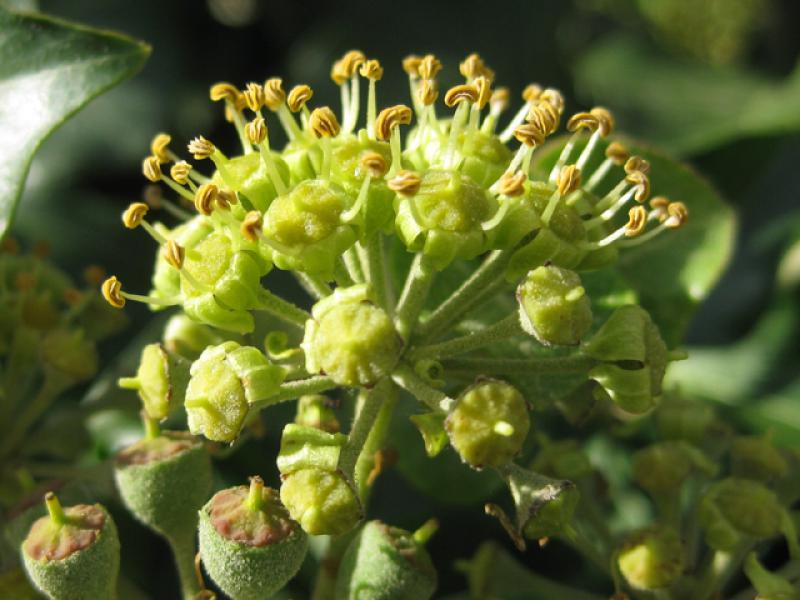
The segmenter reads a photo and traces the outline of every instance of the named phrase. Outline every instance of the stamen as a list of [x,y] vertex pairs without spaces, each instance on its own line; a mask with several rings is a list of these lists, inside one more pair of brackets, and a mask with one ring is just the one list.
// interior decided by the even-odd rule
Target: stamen
[[134,294],[130,294],[122,291],[122,284],[115,276],[111,276],[102,283],[101,292],[105,300],[114,308],[121,309],[125,306],[126,300],[137,301],[149,304],[164,306],[170,306],[179,304],[180,299],[164,299]]
[[468,83],[480,76],[485,76],[486,68],[484,63],[480,56],[476,53],[472,53],[465,58],[459,65],[459,72],[466,78]]
[[330,175],[331,153],[330,138],[338,136],[341,130],[341,127],[333,111],[328,107],[322,107],[314,110],[311,114],[309,120],[309,126],[316,137],[320,139],[323,151],[323,159],[320,177],[324,179],[328,179]]
[[[164,197],[161,189],[158,185],[150,184],[145,187],[143,194],[144,202],[153,210],[164,209],[172,215],[180,220],[187,221],[192,218],[192,215]],[[196,187],[193,182],[188,182],[193,191]]]
[[189,178],[190,173],[193,168],[191,164],[182,160],[175,163],[170,170],[170,175],[179,185],[194,185]]
[[[672,202],[666,207],[667,216],[657,227],[646,233],[634,239],[626,240],[620,242],[620,246],[627,247],[632,247],[642,244],[655,237],[667,229],[678,229],[685,225],[688,221],[688,211],[682,202]],[[662,199],[658,198],[658,206],[653,212],[660,211]]]
[[[583,222],[586,229],[591,229],[613,218],[620,209],[632,198],[641,203],[648,199],[650,191],[650,184],[647,175],[639,171],[633,171],[628,174],[620,185],[631,186],[630,189],[614,201],[612,205],[604,210],[596,217]],[[605,206],[610,195],[602,200],[596,207],[600,207],[601,203]],[[612,194],[621,187],[619,185],[609,194]]]
[[607,148],[605,152],[605,159],[592,175],[584,186],[587,191],[592,191],[603,179],[614,165],[623,166],[630,156],[630,154],[623,144],[616,142],[612,142]]
[[[495,185],[497,193],[508,198],[519,196],[524,193],[524,185],[528,178],[526,174],[521,171],[511,173],[505,172]],[[501,203],[494,216],[481,224],[483,230],[488,231],[499,225],[505,217],[510,207],[510,202],[506,201]]]
[[162,178],[162,172],[160,167],[160,163],[157,157],[153,156],[148,156],[143,160],[142,167],[142,172],[146,179],[154,183],[159,182]]
[[265,94],[263,85],[253,82],[247,84],[243,93],[244,99],[247,106],[252,112],[259,114],[261,109],[265,104]]
[[401,159],[402,155],[401,142],[399,135],[399,126],[411,124],[412,112],[408,106],[402,105],[395,105],[381,111],[377,117],[375,125],[377,139],[383,141],[389,141],[392,159],[392,164],[389,173],[390,176],[398,171],[401,167]]
[[165,261],[171,266],[180,272],[181,276],[184,277],[191,286],[206,293],[213,293],[213,287],[207,285],[200,282],[183,267],[186,253],[185,248],[173,240],[169,240],[162,251],[162,255]]
[[358,117],[360,98],[358,71],[359,67],[366,61],[366,56],[360,51],[356,50],[352,50],[345,53],[341,60],[341,74],[344,75],[344,80],[341,85],[346,89],[346,81],[350,80],[351,86],[349,97],[349,102],[345,102],[345,96],[342,97],[343,103],[343,114],[342,129],[347,133],[352,132],[356,124]]
[[581,247],[587,250],[592,250],[602,248],[611,244],[624,236],[630,238],[639,236],[644,230],[648,221],[648,216],[647,211],[643,206],[639,205],[629,210],[627,223],[602,239],[595,242],[585,242],[581,244]]
[[565,145],[556,163],[550,173],[549,179],[550,183],[555,182],[562,167],[570,158],[573,149],[583,129],[594,133],[600,128],[600,122],[598,118],[590,112],[580,112],[573,115],[567,122],[567,130],[574,133]]
[[271,78],[266,80],[263,87],[264,95],[264,105],[271,111],[277,114],[279,120],[289,140],[292,141],[303,134],[295,119],[286,106],[286,93],[283,87],[282,79],[278,78]]
[[416,92],[417,85],[416,84],[419,78],[419,67],[423,58],[416,55],[410,55],[402,60],[402,68],[407,73],[409,80],[409,93],[414,105],[414,109],[417,114],[419,119],[421,120],[421,111],[422,107],[417,99]]
[[254,210],[248,212],[242,222],[240,229],[243,236],[249,241],[255,243],[259,240],[263,226],[263,218],[260,212]]
[[624,169],[626,173],[631,173],[637,171],[646,174],[648,174],[650,170],[650,165],[648,161],[639,156],[632,156],[626,160],[624,164]]
[[306,106],[307,102],[313,97],[313,90],[308,85],[303,84],[294,86],[289,93],[287,99],[287,104],[290,111],[296,113]]
[[436,56],[432,54],[428,54],[420,60],[418,67],[418,75],[423,79],[433,80],[442,69],[442,64]]
[[217,151],[217,150],[213,143],[202,136],[198,136],[189,142],[187,147],[190,154],[197,160],[201,160],[211,158]]
[[480,112],[489,102],[492,96],[491,83],[489,79],[481,75],[474,79],[473,84],[478,94],[476,101],[473,105],[470,116],[470,129],[477,130],[479,123]]
[[166,238],[147,222],[144,217],[150,209],[146,203],[136,202],[129,205],[127,209],[123,212],[122,219],[124,226],[129,229],[134,229],[140,226],[158,243],[162,244],[166,242]]
[[362,65],[359,71],[361,75],[369,80],[367,112],[367,129],[369,138],[375,140],[375,135],[376,102],[376,82],[382,78],[384,71],[378,60],[368,60]]
[[545,224],[549,223],[559,203],[560,199],[579,188],[581,181],[581,172],[576,165],[568,165],[560,170],[557,181],[557,189],[549,200],[544,212],[542,214],[542,219]]
[[504,144],[512,138],[517,127],[525,120],[526,116],[532,107],[535,101],[539,99],[542,93],[542,88],[537,84],[530,84],[522,91],[522,96],[525,103],[518,111],[498,137]]
[[607,109],[600,107],[591,108],[590,114],[597,119],[598,125],[598,129],[593,133],[578,159],[576,165],[579,169],[583,169],[590,158],[600,137],[606,137],[614,132],[615,122],[613,116]]
[[351,222],[357,217],[366,200],[370,183],[373,178],[381,178],[386,173],[387,167],[386,162],[380,154],[373,152],[369,152],[364,155],[360,162],[359,168],[365,175],[356,200],[351,208],[341,214],[341,218],[343,222]]
[[502,87],[494,90],[489,102],[490,111],[481,126],[482,133],[490,134],[494,132],[496,127],[498,117],[508,108],[510,100],[510,93],[507,87]]
[[387,182],[387,186],[398,194],[407,197],[413,197],[418,193],[421,183],[421,179],[418,173],[406,170],[401,170],[391,179]]
[[199,186],[194,196],[194,206],[199,213],[205,216],[210,216],[213,210],[220,189],[214,183],[208,183]]
[[161,165],[170,161],[170,155],[168,147],[171,141],[171,136],[165,133],[160,133],[155,136],[151,142],[151,154],[156,157]]
[[462,84],[449,89],[446,93],[444,99],[445,105],[450,108],[458,105],[450,126],[450,130],[448,144],[444,155],[443,164],[445,168],[454,168],[456,160],[456,149],[458,144],[458,140],[468,115],[471,106],[477,101],[479,94],[478,89],[473,84]]
[[242,112],[246,104],[243,94],[237,87],[227,82],[220,82],[212,86],[210,90],[210,100],[215,101],[225,100],[225,113],[226,119],[233,122],[245,153],[253,151],[246,142],[243,131],[244,125],[244,120]]
[[265,166],[269,178],[278,195],[284,195],[287,191],[287,187],[278,170],[270,151],[267,126],[264,118],[259,116],[245,126],[245,132],[249,141],[258,146],[261,159]]

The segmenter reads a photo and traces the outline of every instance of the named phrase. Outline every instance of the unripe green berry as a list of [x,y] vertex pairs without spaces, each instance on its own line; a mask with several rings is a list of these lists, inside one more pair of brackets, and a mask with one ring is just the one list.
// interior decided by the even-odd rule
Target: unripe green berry
[[437,584],[437,575],[428,553],[421,542],[415,539],[415,535],[401,529],[389,526],[379,521],[369,521],[358,532],[346,550],[338,571],[335,594],[335,600],[426,600],[432,597]]
[[281,475],[286,476],[298,470],[309,468],[317,468],[329,471],[336,471],[341,450],[347,440],[347,436],[339,433],[329,433],[319,429],[290,423],[285,426],[282,434],[280,450],[276,462]]
[[789,466],[779,450],[772,445],[768,440],[758,437],[738,437],[733,442],[731,448],[731,469],[734,476],[766,482],[784,477],[789,470]]
[[124,504],[138,520],[155,531],[169,537],[182,535],[196,527],[197,511],[206,499],[211,485],[212,471],[210,458],[202,443],[187,433],[165,431],[154,437],[145,438],[122,450],[117,456],[115,466],[115,479]]
[[288,512],[281,503],[277,491],[263,486],[261,478],[253,478],[250,487],[240,486],[223,490],[215,494],[200,511],[199,530],[200,553],[204,566],[215,583],[229,596],[238,600],[261,600],[280,590],[299,570],[308,549],[308,538],[297,523],[290,519]]
[[293,519],[299,522],[304,531],[312,535],[340,535],[354,528],[362,518],[362,507],[354,489],[340,472],[332,472],[317,468],[305,468],[292,473],[284,479],[280,491],[281,500],[288,510]]
[[701,442],[707,437],[709,428],[715,424],[716,416],[713,408],[704,403],[687,401],[671,398],[669,402],[665,402],[660,406],[656,416],[660,435],[665,439],[684,440],[693,443]]
[[491,217],[497,209],[497,201],[469,177],[458,172],[439,170],[427,170],[422,175],[419,190],[412,196],[398,195],[395,200],[395,223],[397,234],[410,251],[423,253],[437,269],[443,269],[455,259],[467,259],[475,257],[487,248],[487,237],[480,224]]
[[654,590],[669,586],[681,576],[684,566],[684,549],[678,533],[670,527],[656,526],[638,532],[628,539],[618,553],[617,562],[620,572],[631,587],[643,590]]
[[116,527],[109,513],[100,504],[90,505],[81,504],[63,509],[53,494],[49,493],[45,499],[50,514],[37,520],[31,528],[22,546],[22,556],[25,567],[31,579],[38,589],[54,600],[84,600],[88,598],[100,600],[112,600],[116,595],[116,583],[119,570],[120,548]]
[[300,397],[297,403],[297,410],[295,418],[295,423],[302,426],[317,428],[329,433],[338,433],[340,430],[340,424],[335,412],[329,405],[330,401],[326,396],[314,394]]
[[496,380],[483,380],[466,389],[458,398],[454,408],[445,421],[445,427],[452,445],[456,449],[462,460],[474,468],[497,467],[507,464],[521,449],[530,428],[529,408],[527,402],[517,389],[504,382]]
[[146,414],[151,418],[158,420],[166,419],[175,408],[183,404],[187,385],[189,380],[189,362],[179,356],[169,352],[159,343],[145,345],[142,351],[136,377],[119,379],[119,386],[125,389],[135,389],[142,401]]
[[517,289],[517,299],[519,303],[520,322],[525,330],[544,345],[577,345],[592,326],[591,304],[577,273],[551,265],[546,265],[529,272]]
[[338,384],[348,386],[372,386],[381,378],[389,374],[398,360],[402,344],[391,319],[385,311],[368,300],[366,286],[359,285],[344,289],[338,289],[330,296],[318,302],[312,309],[313,319],[307,321],[304,339],[301,345],[305,352],[307,370],[311,373],[323,373],[331,378]]
[[561,479],[576,481],[593,474],[593,467],[587,455],[582,448],[578,440],[572,439],[565,439],[552,442],[548,442],[537,453],[530,467],[535,472]]
[[689,475],[692,469],[692,464],[689,457],[680,444],[669,442],[665,442],[652,445],[636,452],[633,459],[633,477],[637,484],[652,494],[666,493],[678,490]]
[[191,378],[187,387],[185,399],[189,429],[194,435],[203,434],[206,438],[216,441],[230,442],[236,438],[243,425],[251,403],[268,398],[276,393],[285,376],[285,371],[282,367],[272,364],[256,347],[242,346],[230,340],[220,345],[208,347],[192,365],[190,370]]
[[192,361],[198,358],[204,349],[211,345],[217,345],[225,341],[223,337],[209,327],[202,324],[190,318],[185,314],[181,313],[172,316],[166,324],[162,338],[163,345],[167,351],[181,356]]
[[42,341],[41,346],[42,359],[48,367],[77,383],[88,380],[96,374],[98,367],[98,359],[96,346],[92,340],[87,339],[82,330],[55,329],[47,333]]

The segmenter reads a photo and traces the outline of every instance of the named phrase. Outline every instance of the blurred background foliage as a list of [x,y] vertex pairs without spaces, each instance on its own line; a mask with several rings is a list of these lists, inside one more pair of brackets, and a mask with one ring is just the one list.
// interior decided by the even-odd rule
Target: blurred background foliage
[[[672,366],[671,385],[686,395],[711,401],[748,429],[773,431],[779,441],[800,443],[800,347],[797,343],[800,320],[800,87],[800,4],[794,0],[493,0],[307,2],[242,0],[169,1],[83,0],[5,0],[9,8],[39,11],[94,26],[123,32],[152,44],[153,53],[140,74],[94,101],[47,140],[33,162],[12,233],[28,246],[44,239],[52,245],[54,261],[75,275],[92,262],[120,275],[130,290],[147,290],[154,247],[147,237],[119,225],[120,210],[140,197],[145,183],[138,168],[154,133],[168,130],[179,143],[201,133],[224,145],[235,135],[207,94],[210,83],[225,79],[238,85],[279,74],[290,85],[303,82],[313,86],[317,103],[337,103],[337,91],[328,78],[331,61],[353,46],[382,60],[387,72],[380,88],[380,103],[404,101],[407,83],[399,62],[407,53],[436,53],[445,65],[444,87],[456,82],[458,62],[470,51],[479,52],[497,73],[497,82],[518,92],[531,80],[564,90],[570,112],[600,103],[614,110],[621,131],[685,160],[705,176],[738,212],[737,249],[721,282],[694,317],[686,341],[692,360]],[[375,493],[374,515],[410,529],[435,513],[444,525],[430,547],[440,570],[443,595],[465,588],[464,577],[451,564],[472,554],[484,538],[511,547],[496,523],[444,498],[420,495],[449,465],[442,465],[411,486],[398,474],[416,471],[406,457],[400,468],[382,478]],[[142,344],[157,337],[161,320],[140,307],[131,307],[132,326],[104,350],[106,372],[83,395],[84,407],[97,406],[87,423],[95,459],[103,458],[138,435],[134,394],[116,392],[113,383],[118,373],[131,373]],[[163,545],[120,515],[126,573],[152,598],[156,586],[144,574],[172,573]],[[220,461],[222,478],[233,483],[264,469],[265,457],[274,455],[281,426],[277,424],[247,450]],[[523,556],[522,561],[558,578],[577,575],[570,550],[557,546]],[[618,476],[630,466],[628,458],[600,440],[592,447],[592,460]],[[482,476],[475,474],[448,487],[451,498],[464,486],[459,505],[472,503]],[[627,515],[647,514],[641,494],[631,492]],[[275,407],[268,416],[279,424],[290,418],[291,407]],[[146,548],[135,562],[125,559]]]

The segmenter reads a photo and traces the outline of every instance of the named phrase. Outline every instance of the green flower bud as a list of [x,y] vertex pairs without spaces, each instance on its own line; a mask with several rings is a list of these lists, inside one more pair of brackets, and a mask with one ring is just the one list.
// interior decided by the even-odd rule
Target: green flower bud
[[213,330],[181,313],[171,317],[166,324],[162,338],[164,348],[171,353],[179,355],[192,361],[199,357],[203,350],[208,346],[221,344],[225,339]]
[[455,259],[471,259],[487,249],[487,237],[481,226],[482,222],[492,217],[497,209],[497,201],[469,177],[458,172],[439,170],[428,170],[422,174],[418,192],[408,196],[400,194],[395,198],[395,224],[397,234],[410,251],[424,253],[438,270],[443,269]]
[[582,286],[580,278],[576,273],[551,265],[539,267],[530,272],[516,290],[519,304],[520,322],[525,330],[544,345],[577,345],[592,326],[591,303]]
[[668,360],[667,349],[658,329],[644,309],[634,305],[617,308],[590,341],[583,344],[583,354],[604,362],[589,371],[589,376],[603,386],[615,403],[624,410],[635,414],[642,413],[650,409],[661,392],[663,379]]
[[[248,203],[254,208],[264,213],[277,195],[276,191],[267,173],[266,166],[259,153],[251,153],[228,159],[222,168],[213,175],[212,182],[222,188],[229,188],[238,193],[243,204]],[[271,152],[272,161],[283,181],[288,181],[290,169],[279,153]]]
[[200,555],[207,571],[216,584],[229,596],[238,600],[262,600],[280,590],[299,570],[308,549],[308,538],[296,522],[291,520],[287,511],[280,501],[277,491],[264,486],[260,478],[254,477],[250,486],[238,486],[217,492],[200,511],[199,532]]
[[537,453],[535,458],[529,467],[535,472],[561,479],[576,481],[593,474],[593,468],[589,459],[577,439],[565,439],[552,442],[547,442]]
[[462,160],[459,167],[460,172],[468,176],[480,186],[484,188],[488,188],[501,177],[508,167],[512,157],[512,151],[495,136],[488,135],[478,130],[469,129],[464,132],[461,141],[462,145],[459,150]]
[[347,436],[337,433],[329,433],[313,427],[309,427],[292,424],[287,424],[284,428],[281,441],[280,451],[277,458],[277,466],[281,474],[285,476],[302,469],[315,468],[330,471],[336,471],[341,449],[347,440]]
[[91,505],[81,504],[63,509],[54,494],[50,493],[44,498],[50,514],[37,520],[31,528],[22,546],[22,556],[25,567],[35,586],[50,598],[61,600],[83,600],[87,598],[102,600],[110,600],[116,597],[116,583],[119,571],[120,549],[116,527],[106,509],[99,504]]
[[655,526],[638,532],[629,538],[619,551],[617,558],[617,566],[628,584],[635,589],[652,590],[667,587],[680,577],[684,568],[684,549],[678,533],[671,528],[663,526]]
[[697,449],[684,443],[676,442],[661,442],[635,452],[633,460],[633,476],[636,483],[655,497],[664,494],[676,492],[694,469],[698,468],[710,475],[716,474],[716,465],[707,458]]
[[86,338],[82,330],[76,330],[57,329],[47,333],[40,344],[42,359],[47,366],[77,383],[90,379],[97,373],[98,365],[97,351],[94,342]]
[[[208,219],[201,215],[197,215],[187,222],[169,230],[158,222],[154,226],[165,238],[173,240],[188,251],[196,246],[204,239],[213,232],[213,227]],[[179,271],[167,262],[160,247],[156,254],[152,280],[152,289],[150,293],[152,297],[170,301],[181,294],[181,279]],[[163,307],[151,305],[152,310],[158,310]]]
[[800,589],[785,578],[779,575],[771,573],[764,568],[759,562],[754,552],[750,552],[743,563],[743,569],[746,575],[758,592],[757,600],[800,600]]
[[394,328],[392,320],[384,310],[368,301],[368,288],[362,284],[344,289],[337,289],[334,293],[315,304],[312,310],[313,319],[307,321],[302,347],[306,357],[306,369],[311,373],[323,373],[330,377],[338,384],[348,386],[372,386],[381,378],[391,373],[399,357],[402,343]]
[[281,500],[288,510],[292,518],[299,522],[304,531],[312,535],[341,535],[353,529],[363,517],[363,510],[355,490],[340,472],[332,472],[317,468],[305,468],[292,473],[284,479],[280,491]]
[[330,401],[326,396],[314,394],[310,395],[301,396],[297,403],[297,410],[295,418],[295,423],[305,427],[312,427],[332,434],[340,432],[340,424],[335,412],[330,405]]
[[115,480],[124,504],[137,519],[150,528],[166,537],[178,537],[195,528],[197,521],[197,511],[206,499],[211,486],[212,470],[210,458],[202,443],[185,432],[165,431],[156,436],[143,439],[124,449],[117,455],[115,463]]
[[774,479],[780,479],[788,473],[789,465],[780,452],[766,439],[758,437],[738,437],[733,442],[731,448],[731,468],[733,476],[767,482]]
[[353,227],[342,222],[340,216],[354,201],[338,184],[319,179],[303,180],[288,193],[275,199],[265,214],[263,234],[274,243],[272,258],[276,266],[282,269],[303,271],[332,279],[336,260],[356,241],[356,234]]
[[708,545],[717,550],[730,551],[738,547],[740,543],[748,539],[760,540],[772,537],[783,531],[787,537],[791,548],[796,548],[797,540],[790,521],[776,494],[759,482],[731,477],[714,484],[707,490],[698,507],[700,522],[705,531],[705,538]]
[[342,559],[337,576],[335,600],[426,600],[432,597],[437,585],[437,575],[431,559],[422,542],[417,539],[416,535],[401,529],[389,526],[379,521],[369,521],[360,530],[349,545]]
[[702,442],[717,419],[713,408],[704,403],[679,400],[670,400],[669,402],[665,402],[660,406],[656,416],[660,436],[666,439],[683,440],[693,443]]
[[520,451],[530,428],[529,408],[525,398],[512,386],[499,380],[482,380],[463,391],[445,422],[445,427],[451,442],[463,461],[477,469],[489,466],[497,467],[505,465]]
[[189,362],[181,357],[168,352],[161,344],[156,343],[147,345],[143,348],[136,377],[119,379],[119,387],[136,390],[143,404],[145,412],[150,418],[158,420],[166,419],[175,408],[183,404],[186,388],[189,378]]
[[[588,253],[578,245],[586,240],[586,231],[579,213],[564,202],[560,202],[553,214],[547,227],[542,227],[531,241],[516,251],[512,257],[506,272],[506,279],[510,282],[518,281],[529,271],[548,263],[567,269],[575,269]],[[531,185],[530,197],[534,207],[539,215],[544,211],[555,188],[534,181]]]
[[251,403],[268,398],[276,393],[286,374],[283,368],[273,364],[255,347],[241,346],[232,340],[216,346],[209,346],[192,365],[190,370],[191,378],[187,387],[184,404],[186,408],[190,432],[196,435],[202,434],[210,440],[228,442],[236,438],[243,425]]

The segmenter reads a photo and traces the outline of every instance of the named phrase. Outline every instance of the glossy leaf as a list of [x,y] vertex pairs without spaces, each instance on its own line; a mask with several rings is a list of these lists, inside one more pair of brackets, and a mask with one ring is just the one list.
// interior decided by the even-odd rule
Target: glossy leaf
[[682,62],[657,53],[643,44],[627,37],[615,37],[595,45],[577,64],[575,71],[576,86],[588,101],[613,107],[618,111],[621,126],[677,154],[694,154],[712,149],[737,139],[783,133],[800,129],[800,112],[796,108],[800,102],[800,66],[784,81],[769,78],[757,73],[735,68],[715,68],[698,63]]
[[43,16],[16,14],[0,8],[0,145],[4,149],[0,156],[0,237],[10,226],[34,154],[45,138],[65,120],[98,95],[131,76],[141,68],[150,52],[149,46],[122,35],[91,29]]

